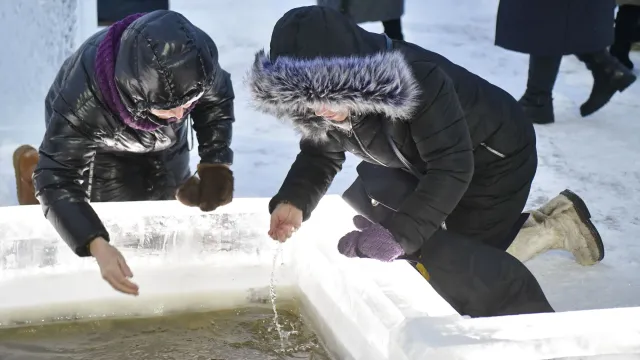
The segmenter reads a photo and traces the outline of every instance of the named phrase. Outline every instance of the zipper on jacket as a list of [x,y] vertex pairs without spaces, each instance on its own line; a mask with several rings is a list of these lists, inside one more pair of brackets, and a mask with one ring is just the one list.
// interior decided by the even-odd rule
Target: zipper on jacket
[[365,154],[380,165],[386,167],[386,165],[381,162],[368,152],[359,138],[353,128],[353,124],[350,116],[348,120],[349,121],[350,129],[360,148]]
[[490,147],[484,143],[480,143],[481,147],[482,146],[495,155],[501,158],[506,158],[506,156],[498,151]]

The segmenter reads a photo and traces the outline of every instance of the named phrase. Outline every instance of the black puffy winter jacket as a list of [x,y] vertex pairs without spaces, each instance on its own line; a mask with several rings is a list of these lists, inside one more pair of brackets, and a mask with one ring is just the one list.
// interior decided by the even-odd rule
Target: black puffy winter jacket
[[[108,110],[96,82],[95,69],[96,51],[107,30],[103,30],[92,36],[72,55],[64,62],[50,89],[45,101],[46,133],[39,149],[40,159],[34,174],[36,193],[46,217],[69,246],[80,256],[88,256],[87,243],[99,236],[109,239],[109,234],[90,205],[88,193],[82,183],[96,153],[131,154],[145,154],[155,161],[187,151],[187,121],[165,125],[154,131],[140,131],[127,126],[120,117]],[[229,74],[219,67],[217,49],[211,38],[181,15],[171,11],[160,10],[145,15],[131,24],[122,35],[116,69],[116,83],[130,113],[148,110],[139,108],[147,104],[167,108],[178,106],[177,101],[186,94],[176,94],[182,90],[192,90],[199,85],[204,92],[191,113],[199,145],[198,150],[202,163],[215,163],[232,164],[234,154],[230,148],[232,133],[234,95]],[[167,171],[185,171],[169,167]]]
[[[535,134],[531,123],[521,117],[515,99],[506,92],[439,55],[406,42],[393,41],[389,50],[386,36],[367,32],[336,11],[324,7],[310,6],[291,10],[276,23],[271,39],[270,56],[258,53],[251,75],[252,94],[259,108],[278,117],[287,118],[302,135],[301,150],[279,191],[270,204],[271,212],[279,202],[286,201],[301,209],[306,220],[326,191],[345,160],[345,150],[369,162],[397,168],[403,167],[389,145],[381,127],[388,126],[392,139],[407,159],[424,173],[415,193],[407,199],[391,220],[384,224],[408,253],[413,253],[437,230],[465,194],[477,166],[475,152],[484,151],[483,158],[489,157],[487,151],[499,157],[508,157],[535,143]],[[315,116],[310,107],[318,102],[350,107],[355,113],[347,122],[337,123]]]

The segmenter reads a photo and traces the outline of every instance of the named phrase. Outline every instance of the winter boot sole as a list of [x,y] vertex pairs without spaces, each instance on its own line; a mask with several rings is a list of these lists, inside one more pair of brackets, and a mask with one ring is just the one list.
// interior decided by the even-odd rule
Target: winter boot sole
[[585,202],[576,194],[570,190],[567,189],[559,193],[569,199],[573,205],[579,218],[589,231],[594,238],[597,247],[600,254],[596,262],[600,262],[605,256],[605,251],[602,239],[598,231],[595,226],[591,221],[591,215]]
[[21,160],[26,153],[32,151],[38,151],[30,145],[22,145],[15,150],[13,154],[13,162],[16,185],[18,203],[21,205],[31,205],[38,204],[37,198],[36,200],[34,195],[33,195],[27,199],[24,198],[23,194],[27,185],[23,182],[21,171]]

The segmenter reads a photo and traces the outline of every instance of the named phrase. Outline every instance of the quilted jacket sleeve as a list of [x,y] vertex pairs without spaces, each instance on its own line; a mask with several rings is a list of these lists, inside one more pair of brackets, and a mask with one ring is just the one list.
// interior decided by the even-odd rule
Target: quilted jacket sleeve
[[230,74],[220,68],[215,79],[212,87],[204,94],[195,107],[192,112],[193,123],[199,145],[198,149],[201,160],[201,163],[224,164],[231,165],[233,162],[233,152],[230,147],[232,136],[232,125],[234,121],[234,94]]
[[341,170],[346,159],[343,147],[333,139],[323,143],[317,143],[303,139],[300,143],[300,151],[290,169],[280,189],[270,202],[268,211],[272,212],[279,203],[288,202],[303,211],[303,220],[307,220],[328,189],[337,173]]
[[82,185],[83,173],[88,169],[96,151],[97,143],[93,140],[100,130],[88,125],[88,120],[95,116],[101,116],[97,101],[92,92],[88,91],[86,73],[78,55],[74,55],[63,65],[50,90],[45,103],[47,128],[39,150],[40,159],[33,176],[37,197],[41,203],[44,214],[62,238],[78,256],[90,256],[87,245],[99,235],[109,241],[109,235],[101,221],[89,203],[88,195]]

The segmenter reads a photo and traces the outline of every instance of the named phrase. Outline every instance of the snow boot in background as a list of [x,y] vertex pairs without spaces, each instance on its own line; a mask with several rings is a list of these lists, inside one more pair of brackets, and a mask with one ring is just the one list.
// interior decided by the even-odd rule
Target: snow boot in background
[[534,124],[550,124],[555,122],[553,103],[553,100],[551,94],[534,94],[526,92],[519,101],[526,118]]
[[35,191],[32,176],[39,159],[38,151],[33,147],[29,145],[22,145],[15,150],[13,156],[13,162],[16,181],[17,197],[19,205],[34,205],[39,203],[35,196]]
[[604,259],[604,248],[601,236],[590,219],[591,215],[584,201],[577,195],[569,190],[564,190],[557,196],[537,210],[530,211],[530,215],[524,225],[507,251],[511,255],[524,262],[548,250],[555,249],[561,249],[571,252],[578,263],[584,266],[592,265]]
[[562,56],[538,56],[530,55],[529,60],[527,87],[525,93],[519,101],[526,118],[535,124],[550,124],[555,121],[553,104],[552,93],[562,60]]
[[615,57],[624,65],[629,69],[633,69],[633,64],[629,57],[632,45],[635,39],[635,35],[634,33],[637,29],[638,22],[640,19],[640,6],[632,5],[623,5],[618,8],[615,23],[615,30],[614,43],[610,46],[609,53]]
[[585,63],[587,67],[592,73],[594,81],[591,93],[589,97],[585,103],[581,105],[580,110],[581,115],[585,117],[595,112],[606,105],[615,93],[623,91],[636,81],[636,76],[625,66],[606,50],[602,50],[597,52],[585,54],[577,55],[579,59]]

